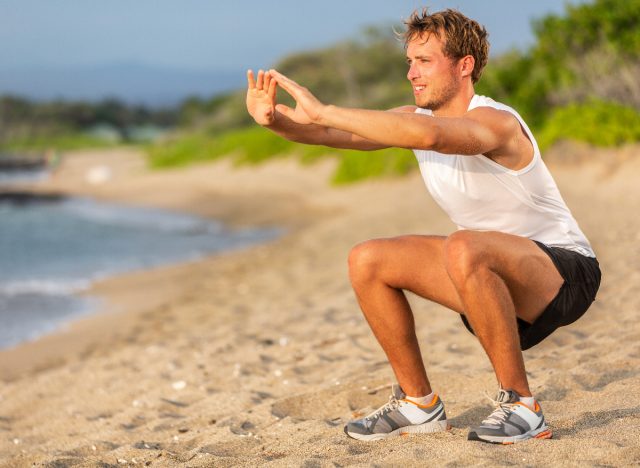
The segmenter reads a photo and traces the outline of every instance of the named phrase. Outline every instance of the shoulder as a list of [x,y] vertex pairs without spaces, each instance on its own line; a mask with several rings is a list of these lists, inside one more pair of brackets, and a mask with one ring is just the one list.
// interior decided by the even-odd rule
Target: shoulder
[[520,131],[520,122],[516,115],[505,106],[496,107],[492,106],[479,106],[468,111],[463,117],[469,119],[495,131],[502,134],[507,134]]
[[502,125],[511,128],[519,129],[520,125],[524,122],[516,110],[509,106],[486,96],[478,95],[474,95],[467,113],[466,117],[486,122],[488,124]]
[[395,107],[397,108],[388,109],[388,112],[403,113],[415,113],[418,108],[414,105],[404,105],[406,106]]

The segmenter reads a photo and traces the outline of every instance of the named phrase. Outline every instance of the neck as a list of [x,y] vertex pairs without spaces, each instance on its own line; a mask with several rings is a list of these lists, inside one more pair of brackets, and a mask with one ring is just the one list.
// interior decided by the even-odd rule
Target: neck
[[436,111],[433,112],[433,115],[439,117],[462,117],[468,110],[469,105],[475,93],[473,83],[469,80],[462,85],[460,91],[449,101],[443,106]]

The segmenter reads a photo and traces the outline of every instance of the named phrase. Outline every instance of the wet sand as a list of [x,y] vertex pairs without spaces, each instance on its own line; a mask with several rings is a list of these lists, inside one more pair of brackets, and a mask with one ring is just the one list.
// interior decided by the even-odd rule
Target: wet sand
[[[39,190],[88,195],[107,200],[168,208],[220,218],[233,225],[276,225],[288,227],[288,233],[277,241],[187,264],[119,276],[97,284],[90,293],[106,297],[105,312],[79,321],[58,334],[0,353],[0,466],[101,466],[109,465],[198,466],[484,465],[581,466],[640,464],[640,299],[637,293],[640,282],[640,147],[600,151],[570,146],[557,149],[549,164],[564,197],[597,252],[603,271],[603,284],[596,302],[585,316],[524,354],[530,379],[555,438],[502,447],[466,441],[467,430],[491,411],[483,392],[494,393],[497,386],[488,361],[475,338],[466,331],[455,313],[412,296],[417,330],[432,384],[445,402],[452,428],[449,432],[368,443],[348,439],[342,431],[343,423],[384,403],[393,375],[359,310],[348,281],[346,260],[350,247],[364,239],[410,233],[448,234],[454,228],[429,196],[417,173],[398,179],[368,182],[343,188],[328,186],[332,162],[303,167],[288,159],[256,167],[234,168],[225,162],[163,172],[149,172],[134,149],[74,153]],[[108,179],[91,184],[86,177],[97,167],[108,167]]]

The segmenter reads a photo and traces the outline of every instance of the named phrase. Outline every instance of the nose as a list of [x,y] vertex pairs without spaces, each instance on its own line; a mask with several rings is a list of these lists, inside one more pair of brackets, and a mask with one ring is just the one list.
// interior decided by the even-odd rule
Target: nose
[[409,69],[407,73],[407,76],[408,80],[412,81],[414,79],[419,77],[420,75],[418,68],[415,63],[413,63],[409,65]]

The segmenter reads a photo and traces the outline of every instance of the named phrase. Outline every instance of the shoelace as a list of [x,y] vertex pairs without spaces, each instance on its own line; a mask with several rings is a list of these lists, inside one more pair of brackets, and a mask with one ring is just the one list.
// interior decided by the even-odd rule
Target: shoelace
[[399,402],[393,393],[389,398],[389,401],[373,412],[365,417],[365,420],[370,421],[374,418],[378,417],[381,415],[391,411],[397,409],[399,405]]
[[484,420],[483,420],[482,424],[493,425],[499,425],[504,422],[511,412],[513,407],[514,403],[502,402],[495,400],[485,393],[485,395],[492,403],[495,407],[494,411]]

